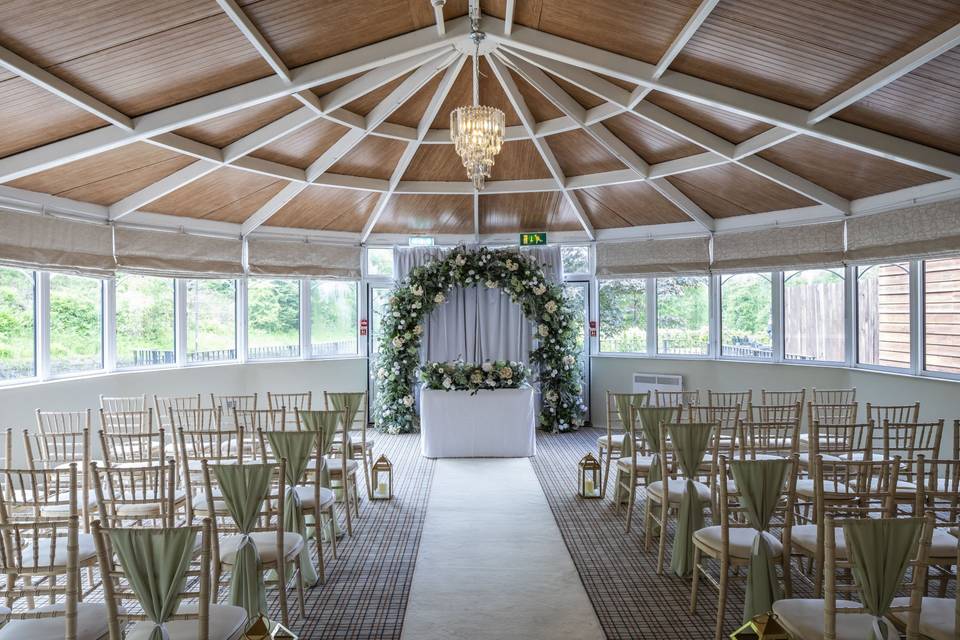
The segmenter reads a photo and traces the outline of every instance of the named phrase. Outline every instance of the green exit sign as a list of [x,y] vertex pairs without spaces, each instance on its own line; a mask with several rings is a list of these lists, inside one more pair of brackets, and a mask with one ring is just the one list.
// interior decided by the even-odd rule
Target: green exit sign
[[528,233],[520,234],[520,245],[523,246],[547,245],[547,234],[545,233]]

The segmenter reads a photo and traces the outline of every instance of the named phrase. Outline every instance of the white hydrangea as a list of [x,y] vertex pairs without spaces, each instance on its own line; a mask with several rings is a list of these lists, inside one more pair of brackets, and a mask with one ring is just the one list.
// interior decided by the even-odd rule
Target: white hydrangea
[[406,407],[410,407],[413,405],[414,401],[414,397],[411,395],[405,395],[402,401],[403,403]]
[[554,313],[557,311],[558,307],[557,303],[553,300],[551,300],[546,303],[545,307],[546,311],[550,313]]
[[403,338],[399,336],[397,336],[392,339],[392,344],[395,348],[399,348],[403,346]]
[[434,302],[438,304],[443,304],[441,303],[445,302],[445,297],[443,293],[437,293],[434,297]]
[[492,371],[493,367],[492,363],[488,361],[486,361],[482,363],[481,367],[483,371],[488,373]]

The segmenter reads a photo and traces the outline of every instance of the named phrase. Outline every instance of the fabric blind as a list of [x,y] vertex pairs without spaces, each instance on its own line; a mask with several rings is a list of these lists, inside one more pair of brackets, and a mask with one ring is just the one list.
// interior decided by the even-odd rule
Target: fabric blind
[[716,234],[714,240],[714,254],[713,269],[725,271],[753,271],[761,269],[786,269],[813,266],[839,266],[843,261],[844,234],[843,221],[829,222],[790,227],[777,227],[759,230]]
[[174,232],[152,231],[118,226],[115,231],[116,237],[116,251],[118,267],[124,270],[152,275],[202,277],[238,276],[243,274],[242,255],[242,241],[238,239],[219,238]]
[[109,225],[68,220],[51,216],[0,211],[0,265],[19,268],[71,272],[90,276],[105,277],[112,275],[115,270],[112,229]]
[[622,276],[681,275],[705,274],[709,269],[709,238],[704,237],[598,243],[596,249],[597,275],[601,277],[608,276]]
[[888,212],[850,218],[847,223],[847,250],[845,256],[848,261],[866,262],[915,257],[929,257],[960,252],[960,199],[926,204]]
[[296,276],[314,276],[332,279],[354,280],[361,278],[361,250],[360,246],[306,242],[277,241],[251,238],[248,242],[248,265],[249,273],[255,275]]

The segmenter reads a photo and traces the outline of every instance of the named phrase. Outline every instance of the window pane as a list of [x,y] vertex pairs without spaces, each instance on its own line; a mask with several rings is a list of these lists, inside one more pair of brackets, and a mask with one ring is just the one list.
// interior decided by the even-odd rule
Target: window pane
[[266,359],[296,357],[300,356],[300,281],[280,279],[249,279],[248,284],[248,358],[253,359]]
[[50,334],[50,370],[52,374],[59,374],[103,368],[102,349],[102,280],[93,278],[54,273],[50,277],[50,308],[49,312]]
[[657,322],[658,352],[662,354],[682,354],[707,355],[709,346],[709,279],[705,277],[677,277],[657,279]]
[[137,367],[175,363],[175,340],[174,336],[175,312],[174,279],[122,274],[117,277],[116,288],[116,320],[117,366],[121,368]]
[[842,269],[812,269],[814,270],[784,272],[784,355],[786,359],[804,360],[843,361],[845,357],[844,348],[844,277]]
[[383,319],[389,299],[391,296],[391,289],[386,287],[371,287],[370,312],[371,352],[372,355],[378,354],[380,350],[380,345],[383,334]]
[[858,363],[903,368],[910,368],[910,321],[909,262],[900,264],[874,265],[857,268]]
[[203,362],[231,360],[236,359],[236,280],[216,280],[199,279],[186,281],[186,350],[188,362]]
[[368,248],[367,252],[368,260],[368,275],[373,276],[378,276],[393,277],[393,249],[381,247],[379,248]]
[[35,373],[35,280],[33,272],[0,267],[0,380],[33,377]]
[[632,280],[600,280],[598,289],[600,328],[599,326],[600,352],[646,352],[646,304],[645,281],[641,279]]
[[924,368],[930,371],[960,373],[960,258],[933,260],[924,262],[924,319],[925,347]]
[[312,280],[311,285],[311,328],[312,356],[320,356],[354,354],[358,352],[357,334],[358,318],[357,291],[359,286],[354,282],[334,282]]
[[772,308],[771,279],[769,274],[735,274],[721,277],[721,356],[760,359],[768,360],[772,358]]
[[577,274],[589,273],[589,251],[587,247],[579,246],[561,246],[561,252],[563,271],[564,275]]

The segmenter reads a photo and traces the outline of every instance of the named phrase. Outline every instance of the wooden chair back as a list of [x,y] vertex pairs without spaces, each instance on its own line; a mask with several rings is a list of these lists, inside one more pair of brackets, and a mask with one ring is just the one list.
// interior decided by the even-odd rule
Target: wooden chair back
[[133,411],[109,412],[103,409],[100,410],[101,432],[112,433],[153,433],[155,426],[153,409],[149,408],[144,411]]
[[160,420],[163,426],[168,426],[166,423],[171,408],[179,410],[184,409],[198,409],[202,407],[201,394],[198,393],[194,395],[174,396],[168,396],[154,395],[154,407],[158,420]]
[[771,390],[761,389],[761,404],[766,405],[792,405],[798,403],[801,407],[805,405],[806,389],[792,390]]
[[287,393],[281,393],[267,392],[268,408],[274,410],[278,410],[284,408],[293,415],[298,410],[304,411],[312,409],[312,391],[307,392]]
[[700,394],[699,390],[670,392],[666,391],[655,390],[656,407],[666,407],[692,405],[700,405]]
[[258,393],[247,395],[218,395],[210,393],[212,407],[220,408],[223,416],[228,418],[232,418],[234,409],[247,410],[257,410],[258,406]]
[[856,388],[842,389],[820,389],[812,388],[812,404],[836,405],[843,404],[850,404],[856,402]]
[[175,526],[176,478],[176,466],[173,460],[160,459],[156,464],[133,466],[100,466],[95,462],[91,463],[91,474],[98,505],[98,517],[106,526],[121,527],[132,524],[140,527],[145,521],[158,526]]
[[784,422],[770,421],[741,421],[739,425],[739,443],[737,449],[740,458],[748,460],[761,459],[765,456],[789,457],[799,451],[799,421],[788,421]]
[[169,433],[176,433],[179,429],[194,430],[217,430],[221,428],[222,422],[222,412],[219,407],[207,408],[185,409],[170,407],[168,411],[168,417]]
[[146,394],[134,396],[106,396],[99,394],[99,408],[109,412],[139,412],[147,409]]
[[6,522],[27,520],[36,521],[46,520],[69,519],[79,515],[81,501],[78,491],[78,463],[72,462],[65,467],[50,469],[20,469],[8,468],[0,471],[0,522]]
[[117,432],[99,431],[101,451],[105,466],[128,465],[152,465],[159,464],[164,459],[166,440],[164,428],[160,428],[155,431],[147,432]]
[[765,404],[755,405],[751,404],[747,409],[746,414],[746,420],[756,422],[797,422],[799,427],[802,417],[802,406],[799,402],[787,404]]

